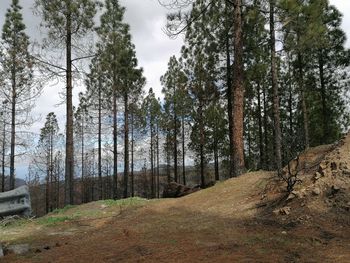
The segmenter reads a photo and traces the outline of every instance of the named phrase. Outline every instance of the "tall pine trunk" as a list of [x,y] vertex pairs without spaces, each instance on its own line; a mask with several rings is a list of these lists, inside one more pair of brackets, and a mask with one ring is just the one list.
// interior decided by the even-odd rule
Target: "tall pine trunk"
[[233,131],[233,108],[232,103],[233,99],[232,95],[232,91],[231,68],[230,44],[230,39],[229,35],[230,29],[230,25],[228,17],[229,11],[229,6],[230,4],[228,0],[226,0],[225,13],[226,11],[226,26],[227,30],[225,47],[226,51],[226,70],[227,92],[227,109],[228,113],[229,129],[229,134],[230,164],[230,168],[229,173],[230,177],[233,177],[234,157],[234,152]]
[[170,164],[170,132],[169,128],[167,128],[166,143],[167,144],[166,149],[166,158],[167,166],[166,170],[167,174],[167,179],[168,185],[171,181]]
[[131,195],[133,198],[135,194],[134,183],[134,104],[133,107],[131,111]]
[[321,91],[322,109],[322,123],[323,133],[323,137],[322,141],[325,143],[329,143],[329,137],[328,139],[329,134],[328,123],[328,116],[326,100],[326,90],[325,83],[324,68],[324,64],[323,53],[321,49],[319,52],[318,64],[319,68],[319,75],[321,87]]
[[298,58],[299,79],[299,87],[301,95],[302,112],[303,116],[304,131],[305,149],[308,149],[309,147],[309,140],[310,142],[309,135],[309,123],[307,107],[305,94],[304,81],[303,62],[302,54],[299,51],[297,56]]
[[159,157],[159,119],[157,120],[156,129],[156,153],[157,177],[157,198],[160,198],[160,178]]
[[113,199],[117,199],[118,198],[117,191],[118,182],[117,181],[118,177],[117,172],[118,174],[117,164],[118,166],[118,160],[117,155],[118,157],[117,146],[117,103],[116,84],[116,78],[114,75],[113,99],[113,189]]
[[5,106],[2,107],[4,107],[2,115],[3,119],[3,126],[2,143],[2,187],[1,191],[4,192],[5,192],[5,158],[6,140],[6,129],[5,112]]
[[201,186],[204,187],[205,187],[205,176],[204,172],[205,168],[204,151],[205,138],[204,129],[203,110],[203,105],[202,100],[203,99],[199,98],[199,119],[200,139],[200,170]]
[[217,140],[215,137],[214,144],[214,148],[213,146],[214,152],[214,161],[215,177],[215,181],[219,181],[220,180],[219,171],[219,164],[218,149],[218,145]]
[[280,177],[282,170],[282,157],[281,152],[282,142],[281,144],[282,138],[281,132],[280,117],[279,97],[278,84],[277,70],[276,61],[276,52],[275,41],[276,43],[275,34],[275,19],[274,15],[275,11],[275,0],[270,0],[270,38],[271,60],[271,75],[272,79],[273,99],[274,124],[275,142],[275,161],[278,174]]
[[154,128],[153,117],[151,114],[150,119],[150,127],[151,135],[150,150],[151,168],[151,194],[152,198],[155,198],[155,185],[154,168]]
[[83,125],[84,127],[84,122],[82,118],[81,139],[81,172],[82,190],[82,203],[88,202],[87,201],[86,195],[86,190],[85,183],[86,185],[85,168],[85,162],[84,158],[85,154],[85,149],[84,134],[84,130]]
[[124,198],[128,198],[128,186],[129,168],[129,120],[128,95],[126,92],[124,95]]
[[185,145],[185,123],[184,116],[182,116],[182,170],[183,184],[186,185],[186,175],[185,158],[185,154],[186,156],[185,150],[186,152]]
[[[12,84],[11,105],[11,132],[10,153],[10,189],[8,190],[13,190],[15,187],[15,152],[16,136],[15,138],[16,132],[16,98],[17,100],[16,91],[16,62],[16,58],[14,54],[12,58],[13,59],[12,64],[11,72]],[[16,45],[16,43],[14,43],[14,48]]]
[[270,150],[268,136],[268,121],[267,110],[268,112],[267,105],[267,100],[266,87],[263,87],[263,106],[264,118],[263,116],[264,124],[264,138],[265,150],[264,157],[265,155],[264,162],[265,170],[270,169]]
[[102,200],[103,198],[103,190],[102,171],[102,135],[101,137],[102,131],[102,85],[101,78],[99,78],[98,91],[98,170],[99,190],[99,199]]
[[177,151],[178,153],[177,144],[177,125],[176,102],[175,98],[176,94],[175,87],[174,88],[174,99],[173,103],[174,107],[174,139],[173,137],[174,143],[174,179],[177,184],[178,182],[178,160]]
[[234,71],[233,92],[233,140],[233,154],[234,160],[233,175],[237,176],[243,173],[245,169],[244,150],[244,96],[245,92],[244,83],[244,78],[243,74],[244,70],[243,61],[243,48],[242,15],[241,8],[242,4],[242,0],[233,0],[234,8],[234,64],[233,73]]
[[[74,186],[73,187],[74,167],[74,161],[73,128],[73,114],[72,91],[72,56],[71,52],[72,46],[72,34],[71,29],[72,27],[71,14],[69,11],[66,16],[66,86],[66,100],[67,98],[66,107],[66,144],[66,154],[65,177],[65,204],[73,204],[74,200],[73,192]],[[69,4],[67,1],[67,10],[71,10]]]
[[261,103],[261,96],[260,85],[259,83],[257,84],[258,92],[257,96],[258,100],[258,117],[259,135],[259,167],[260,169],[264,169],[265,168],[264,161],[264,153],[263,134],[263,129],[261,111],[262,108]]

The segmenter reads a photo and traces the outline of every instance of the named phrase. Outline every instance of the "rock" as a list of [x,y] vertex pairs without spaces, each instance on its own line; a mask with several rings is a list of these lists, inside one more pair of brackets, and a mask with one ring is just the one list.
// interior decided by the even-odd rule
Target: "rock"
[[291,207],[286,207],[288,206],[281,208],[280,210],[280,214],[285,215],[289,215],[291,210]]
[[11,245],[7,247],[7,250],[11,253],[13,253],[17,255],[23,255],[29,252],[30,248],[28,244],[17,244],[15,245]]
[[318,180],[323,176],[320,172],[316,172],[315,175],[314,179],[317,180]]
[[337,170],[338,164],[335,162],[331,162],[331,169],[332,171]]
[[302,199],[305,197],[305,189],[302,189],[298,191],[295,190],[291,192],[287,198],[287,200],[291,200],[295,198]]
[[321,170],[321,171],[326,169],[327,168],[327,164],[325,162],[321,162],[319,166],[319,170]]
[[341,170],[345,170],[348,169],[347,164],[343,162],[342,161],[339,165],[339,169]]
[[323,170],[321,172],[322,176],[326,177],[330,177],[332,174],[330,170],[328,169]]
[[342,174],[345,176],[350,176],[350,170],[348,169],[344,169],[343,171],[342,169]]
[[296,196],[300,199],[303,199],[306,195],[306,189],[302,189],[298,191],[295,191]]
[[1,243],[0,245],[0,258],[4,257],[4,254],[3,249]]
[[197,191],[201,188],[197,186],[198,187],[191,188],[187,186],[173,182],[171,182],[171,183],[165,186],[163,193],[163,198],[175,198],[184,196]]
[[320,195],[321,193],[321,192],[320,188],[316,187],[312,190],[312,193],[315,195]]
[[285,231],[280,232],[284,235],[287,235],[287,232]]
[[289,215],[291,210],[291,208],[289,207],[282,207],[284,208],[276,209],[272,212],[276,215]]
[[334,196],[335,195],[340,191],[340,187],[339,187],[335,185],[334,184],[331,188],[331,195]]
[[276,209],[272,212],[276,215],[279,215],[280,213],[280,209]]
[[297,197],[296,196],[294,192],[293,194],[294,190],[293,192],[289,194],[286,200],[288,201],[293,199]]

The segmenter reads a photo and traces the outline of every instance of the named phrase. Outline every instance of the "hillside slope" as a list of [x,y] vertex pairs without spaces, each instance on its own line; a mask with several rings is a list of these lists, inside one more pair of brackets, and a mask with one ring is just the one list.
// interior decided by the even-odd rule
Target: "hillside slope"
[[295,191],[289,197],[285,190],[285,184],[279,181],[274,173],[262,171],[244,174],[240,177],[225,181],[211,188],[197,192],[179,199],[152,200],[132,199],[121,201],[100,201],[56,212],[43,218],[18,226],[14,225],[0,228],[0,242],[7,246],[11,243],[30,244],[30,252],[22,256],[8,254],[1,262],[350,262],[350,200],[349,196],[350,182],[350,135],[335,145],[323,146],[311,149],[301,155],[299,164],[296,168],[302,183],[298,184]]

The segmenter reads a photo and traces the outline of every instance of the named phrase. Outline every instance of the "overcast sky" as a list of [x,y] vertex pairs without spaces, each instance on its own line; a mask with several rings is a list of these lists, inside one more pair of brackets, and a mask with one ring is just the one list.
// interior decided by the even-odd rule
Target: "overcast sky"
[[[120,0],[121,4],[126,7],[125,21],[131,25],[131,32],[136,49],[139,65],[144,68],[144,74],[147,79],[146,91],[153,86],[157,96],[161,96],[161,92],[160,77],[166,70],[169,57],[173,55],[178,55],[182,44],[182,37],[175,40],[169,39],[162,30],[165,26],[167,9],[159,5],[158,0]],[[65,105],[57,106],[57,104],[60,100],[59,93],[64,87],[63,82],[60,87],[54,86],[46,86],[42,95],[38,100],[33,113],[42,116],[42,121],[36,123],[32,128],[33,132],[39,133],[44,121],[46,115],[52,111],[56,113],[61,124],[61,129],[63,129],[65,120]],[[33,15],[32,8],[34,0],[19,0],[23,8],[24,22],[28,28],[26,30],[32,41],[41,38],[39,27],[40,20]],[[350,0],[330,0],[330,3],[336,6],[344,15],[342,28],[350,37]],[[1,0],[0,11],[0,26],[1,30],[5,17],[5,13],[10,4],[11,0]],[[78,101],[77,95],[82,88],[74,88],[74,102],[76,106]],[[349,39],[346,46],[350,47]]]

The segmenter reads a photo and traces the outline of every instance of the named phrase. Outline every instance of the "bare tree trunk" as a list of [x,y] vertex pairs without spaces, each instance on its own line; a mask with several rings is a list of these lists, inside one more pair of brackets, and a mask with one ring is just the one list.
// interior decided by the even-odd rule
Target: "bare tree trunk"
[[156,158],[157,166],[157,198],[160,198],[160,179],[159,162],[159,120],[157,120],[156,129],[156,134],[157,132],[156,137],[157,135],[156,140],[156,150],[157,154]]
[[170,140],[169,136],[170,138],[170,132],[168,128],[167,130],[166,140],[167,146],[166,153],[167,169],[166,168],[167,173],[167,177],[168,185],[171,181],[170,164]]
[[200,121],[199,119],[200,137],[200,168],[201,186],[204,187],[205,187],[205,176],[204,172],[205,168],[204,149],[205,139],[204,129],[203,116],[203,110],[202,99],[200,99],[199,104],[199,115]]
[[15,152],[16,136],[15,138],[16,132],[16,101],[17,97],[16,90],[16,74],[15,57],[13,57],[12,67],[11,71],[12,83],[12,88],[11,109],[11,132],[10,153],[10,189],[8,190],[13,190],[15,187]]
[[265,151],[264,166],[266,170],[270,168],[269,166],[270,160],[269,151],[269,147],[268,142],[269,144],[268,137],[268,126],[267,109],[267,105],[266,90],[264,86],[263,89],[263,104],[264,110],[263,108],[264,115],[264,119],[263,117],[264,123],[264,135]]
[[185,150],[186,152],[185,145],[185,125],[184,116],[182,116],[182,163],[183,161],[182,168],[183,184],[186,185],[186,176],[185,159]]
[[150,125],[151,135],[150,150],[151,168],[151,194],[152,198],[155,198],[155,186],[154,169],[154,137],[153,120],[153,116],[150,116]]
[[234,154],[233,129],[233,108],[232,101],[233,103],[232,88],[231,64],[230,47],[230,36],[229,32],[231,27],[229,21],[228,17],[229,13],[229,8],[230,4],[228,0],[226,0],[226,6],[225,8],[227,24],[226,25],[227,31],[225,47],[226,49],[226,68],[227,90],[227,102],[228,100],[227,107],[228,115],[229,127],[230,159],[230,164],[229,177],[233,177],[234,158]]
[[174,143],[174,179],[177,184],[178,182],[178,161],[177,150],[178,152],[177,145],[177,125],[176,102],[175,97],[176,95],[175,90],[175,86],[174,88],[174,102],[173,100],[174,108],[174,139],[173,137]]
[[218,144],[216,138],[214,141],[214,162],[215,176],[215,180],[218,181],[220,180],[219,171],[219,165],[218,148]]
[[322,117],[323,137],[322,141],[325,143],[328,143],[329,141],[328,135],[329,137],[329,135],[327,106],[326,99],[326,91],[324,73],[324,66],[323,53],[321,49],[319,52],[319,58],[318,62],[319,66],[319,73],[321,88],[322,111]]
[[260,84],[257,85],[258,91],[258,111],[259,109],[258,116],[259,134],[259,152],[260,158],[259,167],[260,169],[264,169],[264,153],[263,136],[262,120],[261,111],[261,97],[260,88]]
[[129,167],[129,118],[128,99],[128,95],[126,92],[124,95],[124,198],[128,198],[128,185]]
[[99,199],[102,200],[103,198],[103,191],[102,172],[102,140],[101,136],[102,132],[102,87],[101,78],[99,78],[98,97],[98,168],[99,188]]
[[245,169],[244,150],[244,137],[243,139],[244,131],[244,96],[245,90],[244,86],[243,73],[244,69],[243,64],[243,43],[242,20],[242,14],[241,10],[242,2],[241,0],[233,0],[234,8],[234,57],[235,55],[233,73],[234,71],[233,92],[233,146],[234,166],[233,173],[235,177],[243,173]]
[[133,198],[135,194],[134,183],[134,108],[132,108],[131,115],[131,194]]
[[53,170],[54,166],[53,163],[53,135],[51,132],[50,137],[50,142],[49,159],[50,157],[49,161],[50,167],[49,165],[50,177],[50,187],[51,191],[50,200],[50,211],[53,211],[54,200],[55,196],[54,197],[55,192],[53,176]]
[[2,150],[2,192],[5,192],[5,158],[6,140],[6,129],[5,112],[5,107],[4,105],[3,113],[2,118],[3,116],[3,127]]
[[[74,155],[73,132],[73,114],[72,91],[72,65],[71,50],[72,46],[71,39],[72,35],[71,28],[71,14],[69,11],[66,17],[66,78],[66,100],[67,98],[66,107],[66,123],[66,154],[65,177],[65,204],[74,204],[74,188],[73,184],[74,172]],[[71,8],[68,6],[67,11]],[[67,6],[69,4],[67,1]]]
[[[82,184],[81,182],[82,194],[82,203],[84,203],[88,200],[86,200],[85,191],[86,193],[85,184],[85,179],[86,181],[85,174],[85,164],[84,160],[85,152],[84,146],[85,148],[84,135],[84,127],[83,129],[84,123],[82,123],[81,127],[81,178]],[[83,119],[82,122],[84,122]]]
[[116,84],[116,78],[114,77],[113,97],[113,199],[117,199],[118,198],[117,193],[117,177],[118,179],[117,172],[118,172],[117,165],[118,165],[117,158],[118,153],[117,150],[117,98],[115,82]]
[[302,112],[303,114],[304,129],[305,149],[308,149],[309,147],[309,140],[310,142],[309,135],[309,126],[308,121],[309,123],[307,108],[305,95],[304,82],[303,63],[303,61],[301,53],[299,51],[298,56],[299,78],[299,87],[301,95]]
[[270,0],[270,37],[271,59],[271,74],[272,78],[273,98],[274,123],[275,141],[275,161],[278,174],[280,177],[282,170],[282,157],[281,153],[282,143],[281,144],[282,139],[280,121],[280,117],[279,96],[277,75],[276,56],[276,52],[275,41],[276,43],[275,34],[275,21],[274,17],[275,7],[275,0]]
[[50,189],[49,184],[49,172],[47,169],[46,181],[45,196],[45,210],[46,214],[49,213],[49,196],[50,192],[49,187]]

